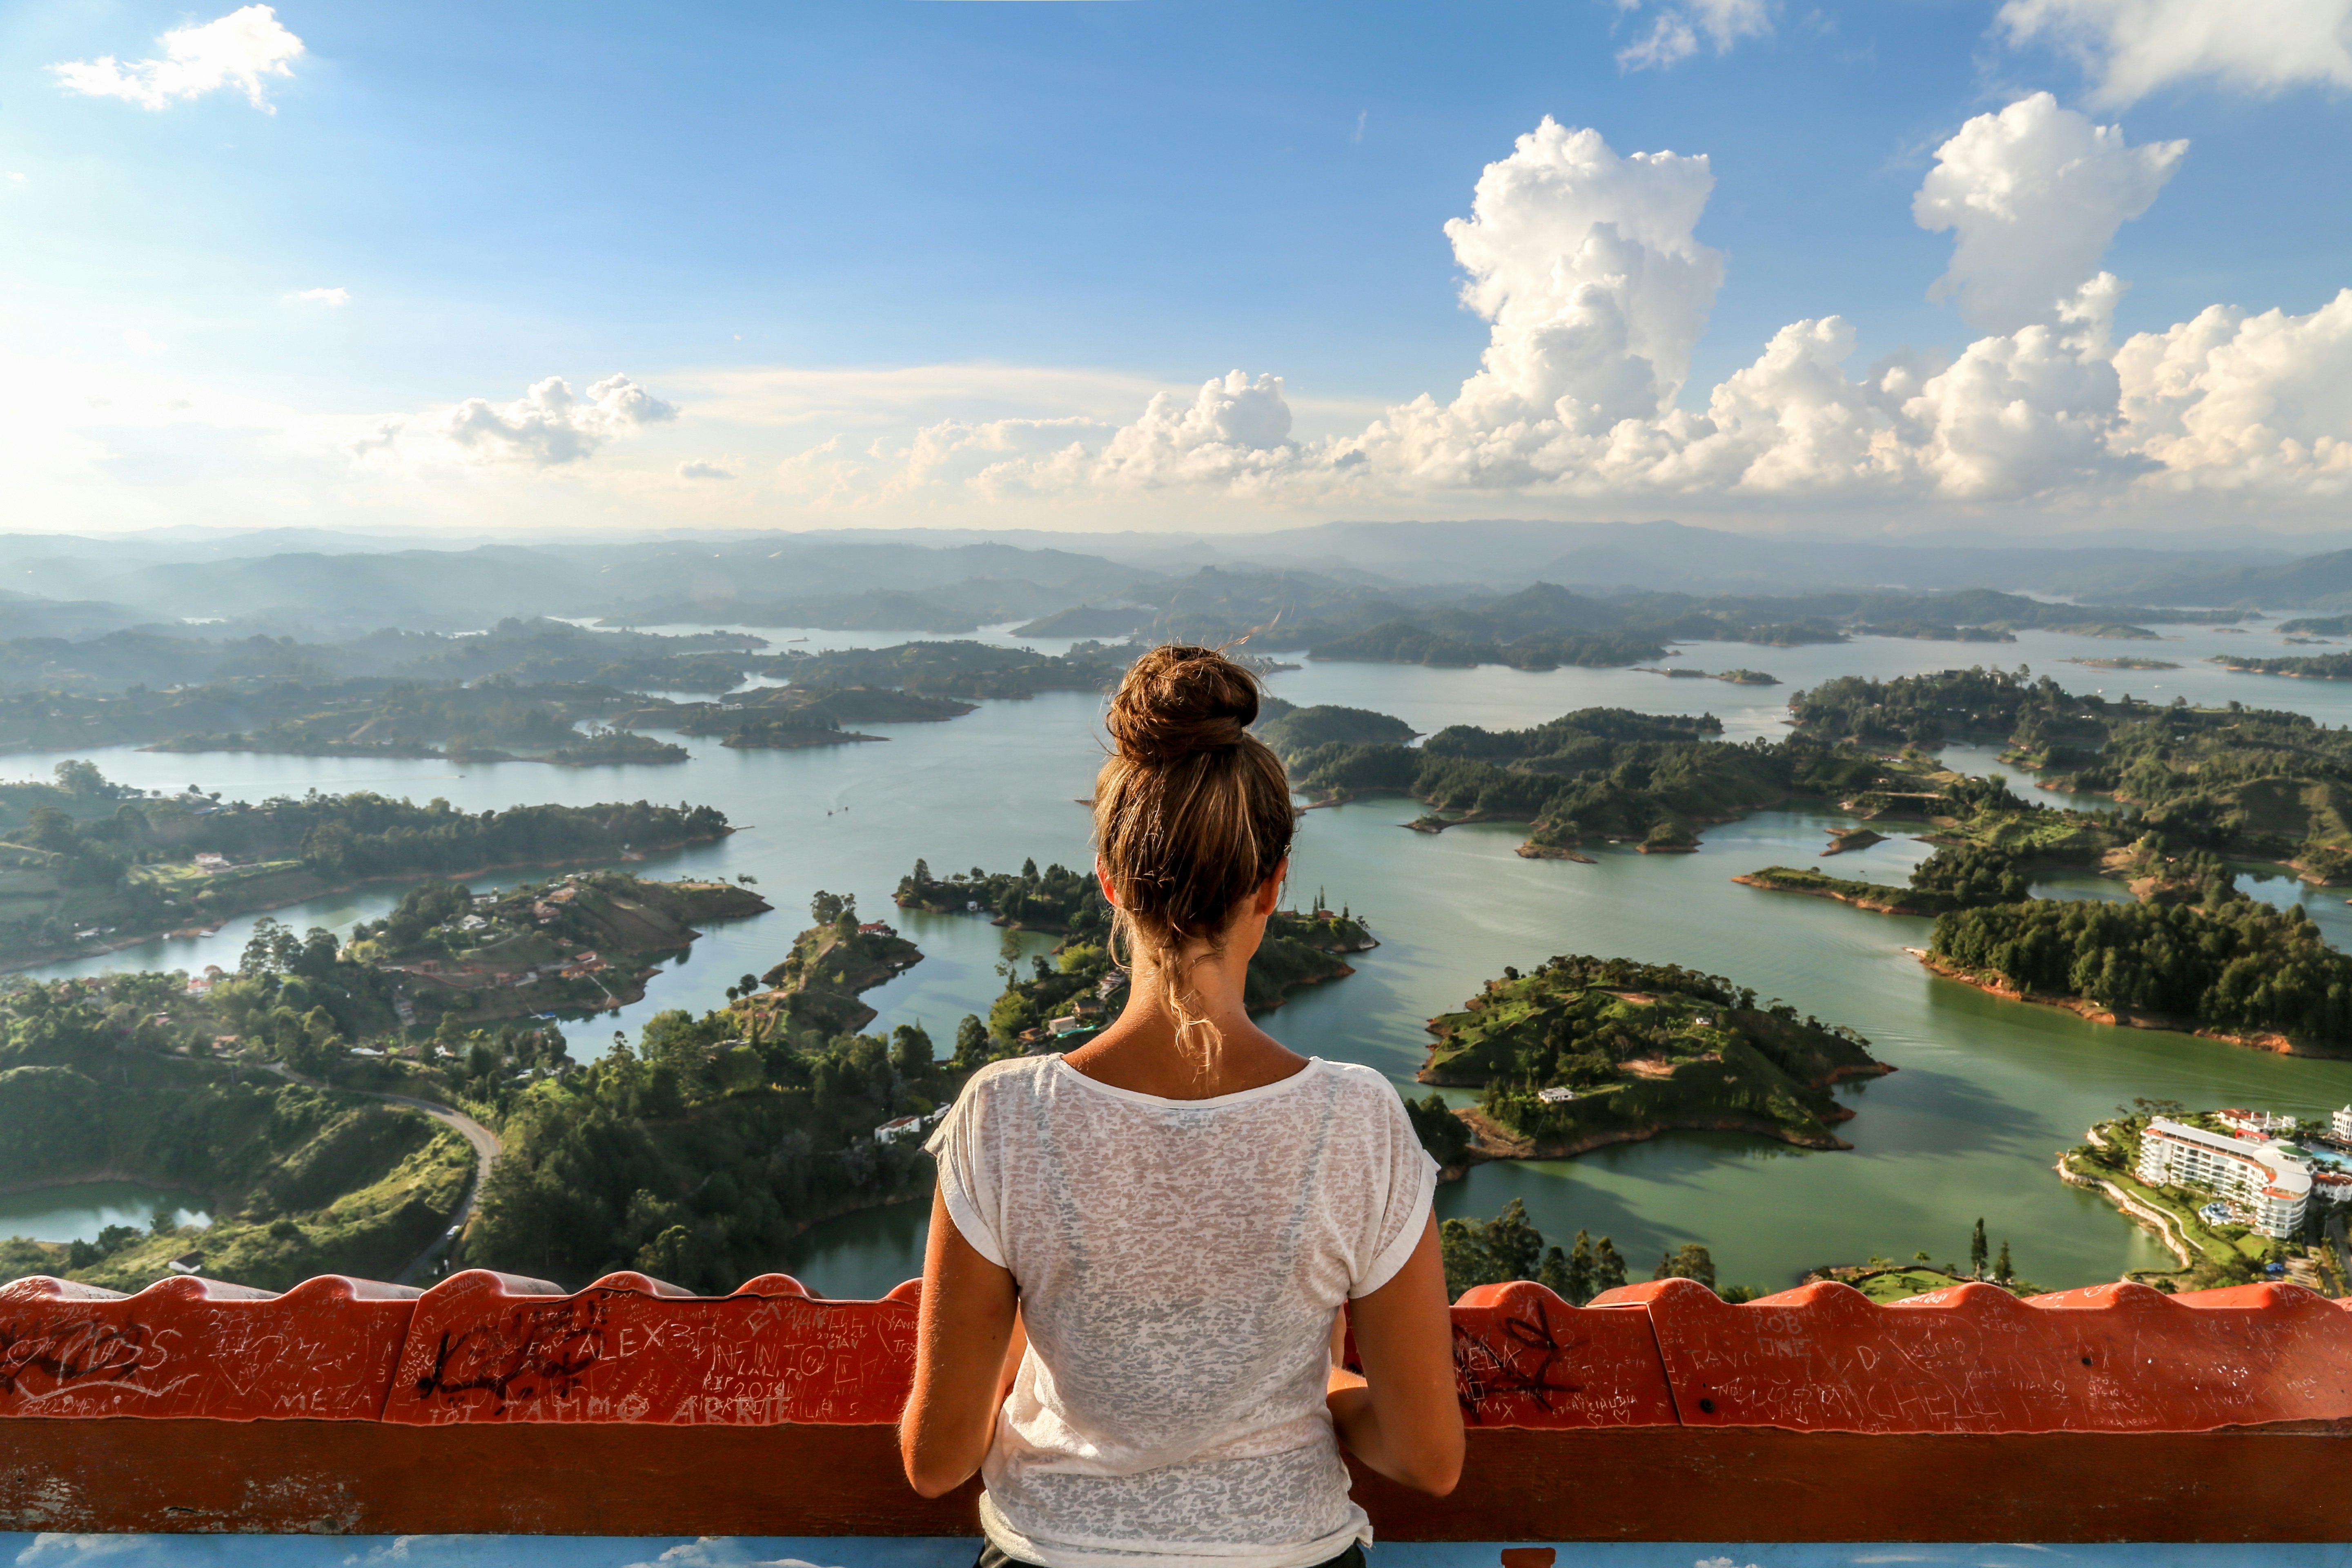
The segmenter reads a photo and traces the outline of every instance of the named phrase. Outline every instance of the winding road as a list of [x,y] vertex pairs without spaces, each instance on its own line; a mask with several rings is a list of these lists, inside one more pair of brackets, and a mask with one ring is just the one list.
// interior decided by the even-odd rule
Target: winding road
[[365,1097],[421,1112],[457,1131],[477,1153],[475,1176],[451,1222],[425,1249],[394,1278],[393,1284],[413,1284],[428,1276],[432,1267],[470,1221],[484,1184],[503,1151],[496,1133],[471,1117],[445,1105],[409,1096],[342,1088],[295,1073],[281,1063],[270,1063],[266,1068],[287,1079],[315,1088]]

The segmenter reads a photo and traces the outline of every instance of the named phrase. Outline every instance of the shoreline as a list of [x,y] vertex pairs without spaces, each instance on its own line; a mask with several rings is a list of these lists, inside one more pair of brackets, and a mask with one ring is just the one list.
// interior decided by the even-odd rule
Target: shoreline
[[1764,1137],[1796,1147],[1825,1151],[1851,1151],[1854,1145],[1829,1134],[1825,1140],[1796,1135],[1775,1124],[1732,1116],[1666,1118],[1557,1143],[1538,1143],[1502,1129],[1475,1107],[1456,1109],[1453,1113],[1469,1128],[1474,1137],[1465,1165],[1508,1160],[1567,1160],[1612,1145],[1648,1141],[1666,1131],[1685,1131],[1743,1132]]
[[2068,1164],[2068,1156],[2061,1153],[2053,1168],[2065,1184],[2104,1194],[2124,1216],[2143,1229],[2152,1231],[2162,1247],[2176,1258],[2183,1269],[2194,1268],[2195,1263],[2186,1240],[2177,1234],[2174,1217],[2144,1204],[2108,1180],[2075,1173]]
[[[1803,887],[1758,879],[1758,874],[1737,875],[1729,879],[1732,882],[1769,892],[1807,896],[1837,901],[1871,912],[1915,918],[1933,919],[1936,912],[1905,905],[1901,905],[1830,887]],[[1904,890],[1888,886],[1886,891],[1898,894]]]
[[[24,959],[0,961],[0,974],[17,973],[45,965],[102,955],[154,942],[189,935],[195,939],[215,934],[230,921],[249,913],[262,913],[383,883],[436,880],[463,881],[503,870],[557,868],[598,863],[607,858],[597,854],[556,860],[522,860],[495,863],[470,870],[448,872],[425,870],[384,874],[322,887],[295,897],[246,906],[219,918],[208,925],[191,925],[154,931],[93,947],[77,948]],[[698,844],[714,843],[740,830],[730,826],[717,838],[689,838],[649,851],[625,853],[619,858],[640,861],[646,853],[666,853]]]
[[2340,1050],[2303,1045],[2281,1034],[2238,1035],[2199,1026],[2191,1020],[2154,1014],[2118,1014],[2084,997],[2031,994],[1991,976],[1976,974],[1937,958],[1926,949],[1906,946],[1903,950],[1936,976],[1961,984],[2004,1000],[2021,1002],[2072,1012],[2090,1022],[2122,1027],[2182,1034],[2242,1047],[2307,1059],[2352,1059],[2352,1049]]

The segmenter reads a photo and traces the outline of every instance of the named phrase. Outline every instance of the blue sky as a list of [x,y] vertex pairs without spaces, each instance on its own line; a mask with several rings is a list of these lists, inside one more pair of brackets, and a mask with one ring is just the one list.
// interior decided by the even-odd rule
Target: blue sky
[[[266,23],[299,42],[254,102],[236,81],[147,107],[136,67],[232,7],[136,4],[21,4],[0,15],[0,321],[12,369],[20,529],[249,521],[428,527],[1031,522],[1231,525],[1342,515],[1683,515],[1767,526],[1956,520],[2108,527],[2120,516],[2327,523],[2340,515],[2347,406],[2309,391],[2336,379],[2339,330],[2321,313],[2352,279],[2344,0],[2022,0],[1958,3],[1233,5],[1119,0],[942,0],[751,7],[278,5]],[[1500,329],[1458,300],[1465,272],[1444,226],[1471,215],[1473,186],[1546,118],[1598,133],[1607,154],[1705,154],[1713,184],[1696,224],[1660,243],[1717,254],[1718,287],[1676,307],[1699,331],[1687,363],[1549,370],[1471,409],[1457,395]],[[2129,289],[2103,305],[2096,346],[2048,309],[2049,343],[1977,354],[2016,384],[1970,390],[1945,363],[2032,322],[1977,322],[1927,297],[1955,242],[1914,222],[1913,199],[1956,134],[2040,91],[2053,98],[2020,142],[2118,124],[2126,148],[2189,142],[2097,257]],[[1851,335],[1832,405],[1847,444],[1812,452],[1779,384],[1703,427],[1717,392],[1789,324],[1836,316]],[[2285,312],[2282,339],[2136,373],[2105,358],[2216,305]],[[1643,319],[1638,295],[1533,298],[1520,286],[1519,331]],[[2047,433],[1988,451],[1969,428],[2021,397]],[[1690,29],[1691,52],[1654,65],[1627,57],[1663,23]],[[2188,375],[2212,395],[2150,418],[2138,394]],[[1427,392],[1449,424],[1409,432],[1381,411]],[[591,418],[589,385],[620,373],[643,395]],[[567,378],[570,405],[515,401],[548,376]],[[1492,458],[1495,433],[1550,421],[1509,458]],[[100,91],[56,68],[115,57]],[[1889,384],[1873,368],[1907,347],[1915,367]],[[446,423],[470,399],[484,400],[467,438]],[[2032,248],[2030,222],[1986,243]],[[1198,390],[1240,368],[1242,392]]]

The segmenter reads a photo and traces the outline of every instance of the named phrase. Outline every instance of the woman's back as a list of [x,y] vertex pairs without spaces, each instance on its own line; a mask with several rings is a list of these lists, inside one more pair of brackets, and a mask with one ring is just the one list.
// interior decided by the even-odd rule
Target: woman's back
[[[946,1205],[961,1234],[1016,1279],[1029,1344],[984,1468],[992,1533],[1024,1543],[1014,1554],[1065,1564],[1136,1555],[1205,1557],[1276,1568],[1322,1561],[1345,1546],[1360,1529],[1325,1406],[1329,1326],[1340,1303],[1386,1283],[1419,1242],[1435,1174],[1391,1088],[1371,1069],[1318,1061],[1276,1083],[1212,1100],[1169,1100],[1107,1086],[1049,1057],[1001,1063],[979,1074],[933,1141]],[[1170,1483],[1205,1466],[1217,1476],[1213,1489]]]
[[[1407,1484],[1445,1490],[1458,1473],[1461,1447],[1431,1193],[1435,1173],[1393,1088],[1370,1069],[1298,1058],[1249,1020],[1246,971],[1279,896],[1297,817],[1279,761],[1246,730],[1257,711],[1255,679],[1214,651],[1170,647],[1139,659],[1113,701],[1108,725],[1118,745],[1097,781],[1097,870],[1131,963],[1127,1004],[1108,1031],[1070,1056],[1002,1060],[977,1072],[929,1146],[940,1163],[915,1380],[900,1437],[910,1481],[933,1496],[982,1471],[989,1564],[1007,1560],[1055,1568],[1158,1568],[1212,1562],[1238,1568],[1309,1568],[1369,1540],[1369,1521],[1349,1499],[1338,1432],[1364,1461]],[[1329,1364],[1336,1310],[1350,1299],[1369,1384]],[[1009,1377],[1005,1355],[1027,1333]]]

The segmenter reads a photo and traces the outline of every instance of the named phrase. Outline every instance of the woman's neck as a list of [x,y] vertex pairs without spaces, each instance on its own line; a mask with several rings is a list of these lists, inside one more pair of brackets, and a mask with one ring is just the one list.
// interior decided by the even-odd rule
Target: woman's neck
[[1131,973],[1129,1000],[1118,1019],[1094,1040],[1067,1055],[1068,1065],[1088,1077],[1113,1087],[1177,1100],[1210,1099],[1279,1082],[1303,1069],[1307,1062],[1251,1023],[1244,1000],[1247,954],[1202,952],[1192,963],[1181,994],[1186,1026],[1180,1031],[1171,977],[1158,964],[1139,959]]

